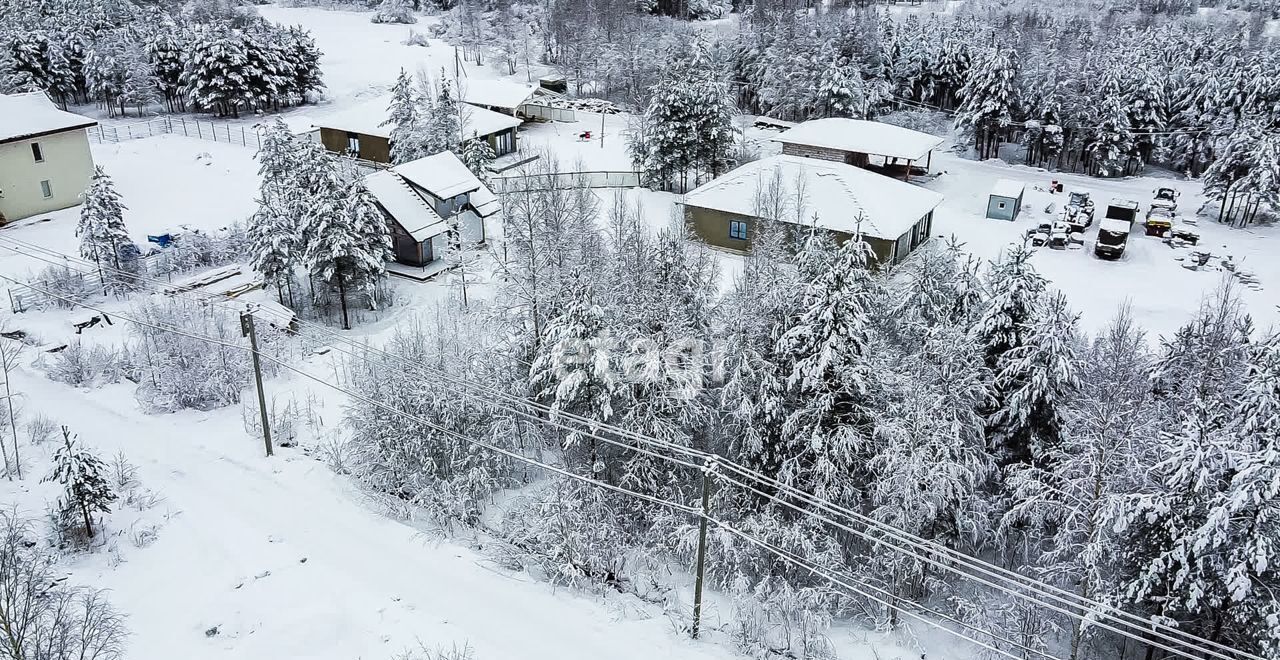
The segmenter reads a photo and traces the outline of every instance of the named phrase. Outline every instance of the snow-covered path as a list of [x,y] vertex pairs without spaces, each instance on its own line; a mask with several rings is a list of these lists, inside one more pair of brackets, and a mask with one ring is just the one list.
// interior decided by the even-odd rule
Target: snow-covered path
[[[132,660],[170,660],[178,648],[186,659],[387,658],[421,642],[430,647],[470,644],[478,660],[501,658],[733,658],[730,650],[714,642],[696,643],[680,637],[664,617],[620,620],[604,601],[510,575],[457,543],[440,542],[363,505],[361,494],[321,463],[292,449],[281,449],[273,459],[262,458],[260,442],[243,432],[237,409],[155,416],[142,414],[124,385],[85,393],[25,372],[17,382],[30,407],[69,425],[105,456],[120,450],[139,467],[142,484],[161,493],[165,501],[145,515],[153,520],[172,510],[153,545],[138,550],[128,540],[128,528],[117,541],[125,563],[111,567],[105,550],[73,561],[74,580],[114,590],[113,601],[130,616]],[[5,486],[7,500],[19,499],[35,514],[51,490],[30,480]],[[127,527],[137,513],[127,509],[116,514],[116,527]],[[220,631],[212,637],[204,633],[215,625]]]

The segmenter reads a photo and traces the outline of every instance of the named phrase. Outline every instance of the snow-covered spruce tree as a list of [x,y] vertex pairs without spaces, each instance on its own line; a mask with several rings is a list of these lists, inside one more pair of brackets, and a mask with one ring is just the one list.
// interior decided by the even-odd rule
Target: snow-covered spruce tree
[[296,140],[284,122],[278,118],[262,129],[258,154],[260,183],[257,210],[250,219],[247,229],[250,265],[264,280],[276,286],[280,302],[284,303],[286,288],[291,302],[293,273],[303,247],[299,242],[299,220],[306,202],[298,182],[298,170],[304,166],[299,158]]
[[162,95],[169,113],[185,110],[185,98],[182,77],[183,71],[182,46],[177,35],[178,30],[176,26],[166,25],[165,29],[151,36],[146,45],[147,54],[158,89]]
[[471,138],[462,143],[460,159],[475,176],[487,185],[489,181],[489,172],[488,167],[496,157],[495,153],[486,140],[473,133]]
[[[89,188],[84,194],[76,234],[80,241],[80,253],[85,259],[92,260],[100,266],[120,270],[131,270],[135,263],[125,248],[132,245],[123,218],[124,207],[110,177],[101,166],[97,166]],[[121,277],[103,274],[104,286],[109,282],[115,287],[127,284]]]
[[890,299],[897,301],[894,311],[888,315],[890,322],[902,336],[921,340],[929,329],[937,327],[958,327],[967,331],[976,321],[985,304],[985,288],[979,275],[979,261],[963,251],[963,245],[953,235],[942,249],[926,250],[906,264],[901,271],[900,285]]
[[54,454],[52,472],[43,480],[58,483],[64,488],[64,499],[59,503],[63,511],[68,512],[82,520],[85,533],[90,540],[94,537],[93,515],[110,513],[112,504],[117,498],[107,477],[107,465],[92,452],[74,440],[68,427],[62,426],[63,444]]
[[[385,274],[386,262],[393,257],[391,238],[385,223],[385,218],[361,180],[344,186],[330,161],[328,168],[331,174],[318,180],[321,193],[310,201],[307,212],[302,221],[306,228],[307,244],[302,260],[315,278],[337,288],[343,317],[343,329],[350,329],[347,295],[349,291],[370,294]],[[370,305],[375,304],[372,295],[366,295]]]
[[997,156],[1003,130],[1012,120],[1018,99],[1017,86],[1018,67],[1016,52],[1012,50],[992,48],[967,70],[967,78],[959,93],[962,103],[958,109],[955,121],[957,127],[973,137],[979,160]]
[[866,406],[874,375],[866,358],[870,313],[879,296],[878,286],[869,270],[869,247],[855,236],[826,258],[825,236],[813,233],[804,250],[821,256],[825,264],[803,289],[799,313],[791,319],[779,338],[775,350],[788,366],[786,377],[790,410],[784,422],[779,481],[838,503],[853,503],[860,491],[860,458],[869,430],[869,411]]
[[388,111],[388,118],[379,126],[391,126],[389,138],[392,162],[399,165],[431,154],[426,149],[426,142],[423,112],[423,100],[413,80],[405,70],[401,69],[392,91],[392,97]]
[[447,233],[447,247],[444,257],[448,269],[448,284],[459,293],[464,308],[469,305],[469,290],[480,281],[481,261],[480,256],[477,252],[478,243],[467,239],[462,214],[456,214],[449,219],[449,229]]
[[1056,292],[1043,303],[1021,346],[1012,348],[1002,356],[994,384],[1001,395],[991,421],[1004,463],[1028,463],[1048,467],[1048,458],[1060,448],[1063,431],[1063,416],[1068,400],[1079,387],[1079,361],[1076,354],[1078,335],[1076,327],[1078,316],[1070,311],[1065,296]]
[[413,24],[417,22],[411,3],[407,0],[382,0],[370,21],[376,23]]

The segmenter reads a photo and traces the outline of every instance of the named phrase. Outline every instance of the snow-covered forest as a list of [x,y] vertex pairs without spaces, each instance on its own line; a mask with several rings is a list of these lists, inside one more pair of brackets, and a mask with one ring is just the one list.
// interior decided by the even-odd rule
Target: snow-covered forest
[[[41,90],[63,108],[127,126],[137,116],[215,116],[228,144],[173,133],[91,145],[90,178],[75,206],[21,219],[0,232],[0,270],[11,309],[0,320],[0,459],[0,657],[24,660],[302,656],[458,660],[516,657],[1075,660],[1270,660],[1280,653],[1280,329],[1274,327],[1274,267],[1232,257],[1239,245],[1271,259],[1280,199],[1280,5],[1274,0],[965,0],[910,2],[392,0],[262,6],[225,1],[0,0],[0,94]],[[697,237],[683,192],[778,150],[776,128],[823,117],[878,119],[938,135],[937,165],[909,183],[959,199],[926,211],[931,232],[906,257],[879,262],[869,244],[820,232],[804,179],[759,181],[750,251],[722,251]],[[1164,185],[1205,240],[1196,249],[1133,232],[1131,257],[1114,262],[1034,245],[1027,230],[1054,216],[1060,179],[1105,203]],[[574,122],[526,120],[502,170],[489,143],[465,122],[468,82],[493,79],[532,84],[562,74]],[[434,201],[404,178],[388,204],[371,177],[447,151],[484,186]],[[314,26],[272,21],[275,12],[381,31],[335,55]],[[1028,196],[1017,221],[980,215],[992,182],[1009,175]],[[325,119],[360,103],[373,108],[356,131],[336,127],[338,148],[319,136]],[[502,209],[465,240],[460,212],[474,197],[496,198]],[[374,131],[386,131],[387,163],[350,158]],[[436,265],[395,263],[404,243],[443,252]],[[407,64],[351,55],[376,44],[407,53]],[[389,206],[440,222],[405,229]],[[625,187],[594,184],[590,174],[630,174]]]

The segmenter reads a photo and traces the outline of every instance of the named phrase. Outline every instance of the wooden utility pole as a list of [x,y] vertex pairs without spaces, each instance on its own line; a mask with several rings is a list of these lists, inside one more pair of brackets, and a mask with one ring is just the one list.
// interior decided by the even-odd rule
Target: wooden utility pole
[[693,620],[691,630],[691,635],[695,640],[699,636],[702,612],[702,606],[705,577],[706,543],[710,501],[711,474],[715,467],[714,463],[709,459],[703,468],[702,501],[702,513],[699,524],[699,535],[693,611]]
[[241,313],[242,334],[249,338],[255,377],[266,456],[271,457],[273,453],[273,446],[270,433],[269,419],[266,404],[266,400],[262,377],[256,334],[256,330],[251,308]]

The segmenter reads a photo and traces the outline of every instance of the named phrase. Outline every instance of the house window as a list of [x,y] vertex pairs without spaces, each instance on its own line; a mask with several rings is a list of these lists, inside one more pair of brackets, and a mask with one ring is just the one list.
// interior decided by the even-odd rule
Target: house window
[[347,150],[353,154],[358,156],[360,151],[359,137],[357,133],[349,132],[347,134]]
[[42,149],[40,143],[32,142],[31,147],[34,159],[36,163],[44,162],[44,158]]
[[513,130],[509,130],[495,135],[495,146],[494,151],[496,156],[501,156],[515,151],[515,134]]
[[48,180],[42,180],[40,183],[42,194],[44,198],[51,198],[53,194],[50,181]]
[[729,222],[729,238],[737,240],[747,240],[748,236],[747,222],[734,220]]
[[1005,202],[998,202],[998,209],[1003,210],[1007,207]]

